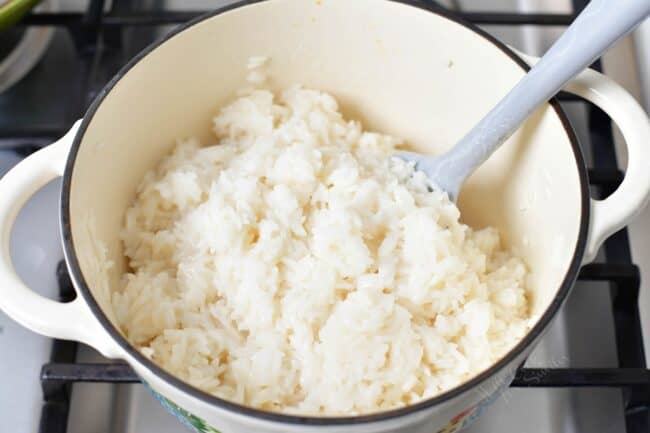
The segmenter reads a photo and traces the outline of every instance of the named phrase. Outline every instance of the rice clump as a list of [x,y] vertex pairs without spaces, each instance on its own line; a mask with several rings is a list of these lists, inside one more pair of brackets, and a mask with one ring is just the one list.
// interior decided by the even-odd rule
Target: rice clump
[[215,142],[206,144],[192,138],[179,141],[173,152],[143,178],[135,200],[126,213],[122,235],[130,271],[123,276],[123,288],[111,297],[118,323],[128,339],[157,364],[187,382],[207,392],[232,401],[272,411],[317,415],[354,415],[405,406],[436,395],[464,382],[492,364],[521,339],[528,328],[529,309],[525,284],[527,269],[522,261],[501,247],[498,232],[493,228],[474,230],[459,222],[460,212],[443,192],[428,192],[426,179],[411,166],[390,156],[401,140],[374,132],[363,132],[360,122],[344,120],[332,95],[295,86],[276,95],[266,90],[250,90],[222,109],[214,119]]

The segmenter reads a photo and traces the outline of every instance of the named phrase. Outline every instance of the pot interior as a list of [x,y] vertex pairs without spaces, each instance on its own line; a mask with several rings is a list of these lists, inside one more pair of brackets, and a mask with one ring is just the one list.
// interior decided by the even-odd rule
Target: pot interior
[[[247,58],[254,55],[269,56],[270,87],[277,89],[296,83],[330,92],[337,98],[346,117],[360,119],[365,127],[404,138],[414,150],[436,154],[448,149],[504,95],[525,72],[521,66],[494,43],[470,29],[448,18],[405,4],[376,0],[275,0],[237,8],[202,21],[168,39],[129,68],[90,111],[74,163],[69,193],[70,227],[75,255],[90,292],[111,320],[109,293],[120,289],[120,276],[126,270],[119,235],[125,209],[134,198],[136,186],[145,174],[171,150],[177,138],[197,136],[207,143],[213,141],[209,125],[218,108],[232,99],[245,84]],[[476,228],[492,225],[499,228],[503,241],[523,256],[531,271],[530,284],[533,314],[539,317],[551,303],[564,279],[576,248],[582,213],[580,162],[561,118],[552,106],[546,105],[532,116],[519,131],[474,174],[461,193],[459,204],[464,222]]]

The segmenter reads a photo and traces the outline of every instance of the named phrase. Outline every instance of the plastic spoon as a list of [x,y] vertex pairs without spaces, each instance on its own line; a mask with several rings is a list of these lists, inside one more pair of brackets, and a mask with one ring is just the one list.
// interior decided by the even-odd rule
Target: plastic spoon
[[504,141],[508,139],[533,111],[552,97],[572,78],[588,66],[616,41],[631,31],[650,14],[650,0],[592,0],[564,33],[537,63],[493,109],[460,140],[450,151],[438,156],[430,156],[409,152],[397,152],[395,156],[415,163],[416,169],[425,173],[434,186],[448,193],[450,200],[455,202],[466,178],[492,154]]

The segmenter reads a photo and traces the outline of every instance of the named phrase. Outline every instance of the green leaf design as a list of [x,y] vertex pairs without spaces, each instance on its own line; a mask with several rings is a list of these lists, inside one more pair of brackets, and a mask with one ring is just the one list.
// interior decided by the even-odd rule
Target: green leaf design
[[209,425],[202,419],[184,409],[169,399],[154,391],[149,387],[147,386],[154,396],[161,404],[164,407],[171,413],[177,417],[180,421],[188,427],[193,429],[200,433],[220,433],[220,431]]

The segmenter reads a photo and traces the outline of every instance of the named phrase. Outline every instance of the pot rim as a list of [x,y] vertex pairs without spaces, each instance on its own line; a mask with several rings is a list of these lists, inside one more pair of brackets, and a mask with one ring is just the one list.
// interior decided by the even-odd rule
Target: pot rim
[[[323,417],[294,415],[265,411],[230,401],[205,392],[167,372],[139,352],[113,325],[94,298],[85,280],[76,256],[70,221],[70,191],[75,162],[82,139],[99,106],[124,75],[141,60],[158,47],[178,34],[206,20],[231,10],[261,2],[266,0],[241,0],[202,15],[179,26],[141,51],[116,73],[98,94],[88,109],[74,139],[66,164],[61,192],[60,211],[63,248],[69,271],[79,293],[103,328],[121,349],[156,376],[183,392],[207,404],[241,415],[267,421],[296,425],[327,426],[356,425],[384,421],[417,413],[448,401],[478,386],[512,363],[542,334],[566,299],[581,267],[588,235],[590,201],[587,172],[583,156],[574,131],[555,97],[548,102],[560,120],[570,141],[579,178],[581,215],[579,231],[572,259],[557,293],[545,311],[525,337],[489,368],[465,382],[436,396],[405,407],[364,415]],[[506,56],[527,72],[531,68],[506,45],[483,30],[441,7],[415,0],[386,0],[418,8],[429,13],[435,14],[462,26],[478,35],[501,50]]]

